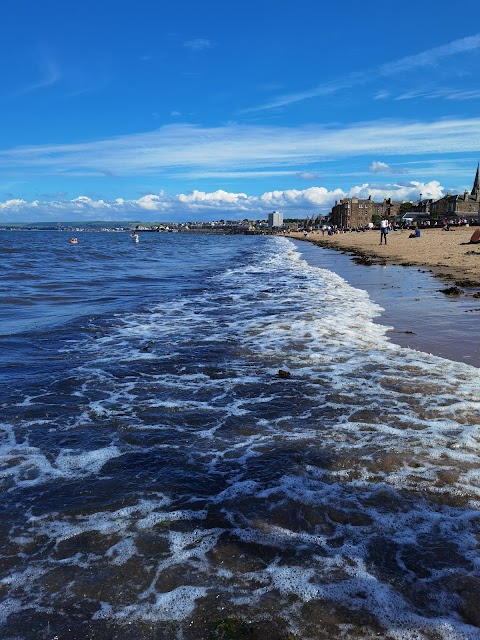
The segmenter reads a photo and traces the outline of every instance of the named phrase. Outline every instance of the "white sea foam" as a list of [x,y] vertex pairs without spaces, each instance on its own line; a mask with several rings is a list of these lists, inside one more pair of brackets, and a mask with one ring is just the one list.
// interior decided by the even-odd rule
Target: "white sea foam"
[[[119,478],[140,477],[124,495],[119,481],[118,500],[130,501],[129,506],[79,515],[50,512],[34,516],[12,530],[12,544],[20,555],[33,544],[44,545],[44,557],[33,573],[13,572],[8,585],[23,594],[23,606],[46,606],[40,587],[52,568],[76,566],[101,575],[104,567],[144,571],[136,596],[128,604],[116,602],[106,588],[96,619],[182,622],[194,614],[198,600],[215,591],[258,614],[267,595],[278,604],[278,612],[302,638],[302,606],[313,602],[320,609],[326,601],[353,612],[367,612],[394,640],[475,638],[476,629],[462,620],[457,608],[463,592],[456,584],[478,585],[477,525],[480,500],[478,402],[479,369],[390,344],[386,327],[374,322],[382,310],[364,293],[329,271],[307,265],[286,239],[274,239],[249,264],[217,271],[202,290],[187,298],[171,299],[145,311],[118,315],[98,339],[81,343],[82,359],[70,373],[78,382],[75,414],[44,421],[53,432],[72,438],[86,431],[93,440],[72,444],[62,442],[53,452],[32,444],[39,418],[26,417],[19,428],[4,424],[1,454],[10,492],[31,487],[39,488],[63,478],[95,481],[110,460],[135,458],[133,471],[112,465]],[[162,593],[162,576],[177,581],[184,571],[185,582]],[[42,399],[30,396],[18,404],[26,409]],[[431,553],[432,542],[445,545],[444,556]],[[84,550],[81,541],[87,533],[95,552]],[[141,544],[163,551],[150,557]],[[351,629],[345,621],[337,627],[348,637]],[[291,378],[278,378],[278,369],[288,369]],[[242,569],[243,555],[255,568]],[[425,614],[419,612],[421,599],[427,602]],[[162,478],[166,492],[156,492]],[[19,610],[12,598],[9,611]],[[53,541],[51,553],[43,540]],[[229,540],[222,552],[224,534]]]
[[121,451],[116,446],[112,446],[92,451],[77,453],[71,450],[62,450],[56,459],[56,466],[66,474],[72,473],[81,474],[94,474],[100,471],[107,461],[122,455]]
[[113,612],[111,608],[101,614],[95,614],[93,618],[112,617],[122,620],[133,620],[138,619],[156,622],[161,621],[181,621],[191,615],[197,600],[206,595],[207,591],[206,587],[181,586],[169,592],[163,593],[158,593],[154,603],[138,603],[124,608],[118,612]]

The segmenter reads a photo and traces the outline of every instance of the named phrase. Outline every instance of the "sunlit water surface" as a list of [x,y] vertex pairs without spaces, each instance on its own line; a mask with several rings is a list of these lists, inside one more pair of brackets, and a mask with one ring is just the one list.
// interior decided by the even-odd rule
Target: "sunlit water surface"
[[137,246],[123,233],[83,233],[74,247],[61,232],[3,232],[0,236],[0,275],[3,293],[0,317],[2,514],[0,518],[0,621],[2,639],[201,639],[215,638],[451,640],[480,639],[480,576],[479,369],[392,344],[378,320],[382,310],[367,295],[331,271],[304,262],[296,244],[285,238],[143,233]]

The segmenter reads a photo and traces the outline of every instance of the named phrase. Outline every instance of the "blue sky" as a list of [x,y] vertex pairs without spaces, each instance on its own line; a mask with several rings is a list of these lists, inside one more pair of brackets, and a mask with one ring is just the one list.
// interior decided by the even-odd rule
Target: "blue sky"
[[329,211],[336,198],[352,196],[414,200],[470,190],[480,156],[480,34],[477,1],[429,1],[323,3],[316,0],[235,0],[162,0],[2,0],[0,48],[2,134],[0,138],[0,222],[104,220],[174,221],[262,218],[275,209],[295,218]]

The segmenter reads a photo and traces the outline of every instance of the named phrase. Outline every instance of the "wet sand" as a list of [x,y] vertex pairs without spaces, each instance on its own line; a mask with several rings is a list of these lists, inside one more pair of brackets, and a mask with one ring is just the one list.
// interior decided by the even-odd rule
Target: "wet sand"
[[[440,229],[421,229],[421,238],[409,238],[411,230],[401,230],[388,233],[386,245],[380,245],[380,232],[377,230],[339,234],[331,236],[322,235],[321,231],[312,233],[305,239],[327,248],[353,252],[358,256],[367,257],[381,264],[412,265],[431,269],[434,274],[447,280],[460,281],[471,280],[480,288],[480,244],[469,244],[470,239],[477,227],[457,227],[447,232]],[[291,233],[290,237],[304,240],[303,233]]]
[[[477,336],[480,323],[480,245],[461,245],[458,240],[468,242],[475,228],[465,228],[454,232],[445,232],[433,230],[423,233],[420,239],[408,239],[408,231],[389,233],[387,247],[374,245],[375,241],[379,243],[379,232],[373,231],[356,234],[343,234],[330,237],[311,233],[307,242],[298,242],[297,247],[309,264],[334,271],[353,286],[367,291],[373,301],[379,304],[385,311],[375,321],[391,328],[387,334],[391,342],[480,368],[480,341]],[[447,270],[444,266],[432,263],[442,250],[445,256],[451,247],[452,264]],[[455,285],[459,284],[460,295],[453,296],[445,295],[442,291]],[[442,233],[449,238],[438,248],[435,244],[435,238],[443,239]],[[403,235],[406,242],[417,243],[413,249],[408,244],[403,254]],[[292,238],[304,241],[303,234],[290,234]],[[470,257],[462,255],[469,250],[479,252]]]

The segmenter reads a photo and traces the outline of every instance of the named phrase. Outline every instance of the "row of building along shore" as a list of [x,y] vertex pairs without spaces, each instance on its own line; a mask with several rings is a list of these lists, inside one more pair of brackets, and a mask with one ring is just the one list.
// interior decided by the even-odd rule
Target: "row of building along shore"
[[367,199],[361,199],[355,196],[336,201],[329,217],[329,222],[338,228],[363,228],[374,222],[385,219],[400,221],[402,217],[412,221],[418,219],[438,224],[447,221],[453,223],[460,219],[469,223],[478,223],[480,212],[480,183],[479,164],[477,170],[471,192],[467,191],[460,195],[448,194],[438,200],[430,199],[422,199],[422,193],[416,204],[397,202],[385,198],[381,203],[374,202],[370,195]]

